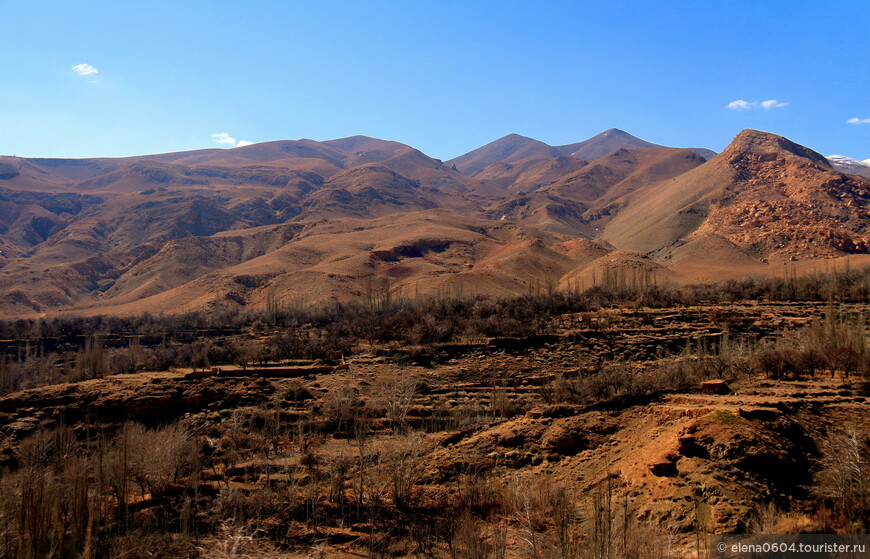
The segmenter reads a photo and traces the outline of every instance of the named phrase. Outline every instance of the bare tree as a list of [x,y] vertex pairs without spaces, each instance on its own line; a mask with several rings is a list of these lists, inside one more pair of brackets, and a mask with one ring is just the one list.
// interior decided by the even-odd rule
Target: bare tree
[[155,430],[147,429],[139,423],[126,426],[126,438],[127,458],[131,476],[139,486],[143,494],[149,494],[153,497],[162,494],[170,484],[177,482],[180,478],[189,474],[194,461],[196,450],[193,438],[184,425],[174,424]]
[[419,386],[419,381],[415,376],[398,374],[384,376],[372,385],[374,400],[384,411],[394,431],[400,432],[404,429],[408,412],[416,397]]
[[417,432],[400,435],[386,442],[385,446],[381,453],[381,462],[388,486],[390,495],[396,508],[401,509],[406,509],[412,504],[414,496],[413,491],[414,485],[422,478],[424,473],[421,460],[428,450],[424,434]]
[[853,425],[848,425],[830,434],[822,446],[822,468],[819,474],[819,484],[817,491],[823,498],[832,499],[837,513],[846,530],[861,532],[865,526],[870,508],[870,461],[868,461],[868,438]]

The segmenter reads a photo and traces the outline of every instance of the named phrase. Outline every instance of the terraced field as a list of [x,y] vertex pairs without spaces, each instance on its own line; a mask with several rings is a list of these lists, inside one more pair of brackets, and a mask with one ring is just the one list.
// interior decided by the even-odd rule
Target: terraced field
[[[814,530],[826,528],[817,493],[828,438],[846,425],[865,435],[870,431],[868,391],[864,378],[818,361],[811,376],[785,366],[773,371],[761,358],[769,348],[797,348],[826,327],[861,328],[870,304],[749,303],[662,308],[610,309],[555,317],[549,333],[523,338],[488,338],[423,346],[361,345],[331,361],[274,363],[127,374],[34,388],[0,397],[0,433],[4,465],[13,469],[25,463],[33,448],[63,436],[93,453],[98,440],[117,440],[139,423],[159,430],[139,433],[157,447],[166,430],[183,425],[185,442],[196,445],[196,467],[180,468],[158,495],[130,487],[125,508],[134,523],[185,503],[196,511],[190,522],[208,532],[228,514],[256,526],[259,545],[298,551],[318,545],[332,555],[370,553],[415,554],[423,547],[437,557],[469,546],[475,539],[514,558],[555,553],[565,545],[587,546],[601,537],[593,520],[606,517],[616,539],[616,518],[622,518],[621,535],[687,550],[700,544],[699,534],[746,531],[766,506],[781,508],[780,521]],[[471,524],[473,535],[454,522],[459,516]]]

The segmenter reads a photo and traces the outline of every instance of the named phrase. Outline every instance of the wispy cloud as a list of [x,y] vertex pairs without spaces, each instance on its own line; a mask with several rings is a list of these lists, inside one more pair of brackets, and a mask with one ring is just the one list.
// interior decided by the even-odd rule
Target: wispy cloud
[[87,76],[99,73],[99,70],[93,66],[89,64],[84,63],[80,63],[72,66],[72,70],[81,76]]
[[767,110],[784,107],[788,105],[788,103],[779,101],[775,99],[771,99],[758,102],[759,101],[747,101],[742,99],[738,99],[727,104],[727,109],[738,111],[760,108]]
[[211,134],[212,141],[221,144],[225,144],[234,145],[236,144],[236,140],[224,132],[218,133]]
[[742,99],[739,99],[728,103],[727,108],[733,110],[743,110],[751,108],[752,104]]
[[763,109],[768,110],[775,108],[779,108],[784,107],[788,105],[788,103],[779,101],[775,99],[766,100],[761,102],[760,105]]
[[254,144],[254,143],[246,140],[242,140],[236,141],[236,139],[230,136],[228,133],[223,132],[221,133],[216,133],[211,135],[212,141],[216,143],[229,145],[235,147],[242,147]]
[[862,118],[855,117],[847,120],[846,122],[850,124],[870,124],[870,118],[866,118],[862,119]]

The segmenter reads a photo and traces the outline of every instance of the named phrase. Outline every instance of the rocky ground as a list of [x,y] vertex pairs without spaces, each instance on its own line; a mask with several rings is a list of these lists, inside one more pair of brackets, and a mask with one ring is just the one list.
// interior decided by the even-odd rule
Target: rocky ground
[[[824,314],[826,305],[745,303],[727,306],[602,311],[561,316],[556,334],[525,339],[490,339],[423,347],[363,347],[333,363],[302,363],[199,371],[145,372],[30,389],[0,397],[0,445],[4,466],[13,470],[21,463],[22,449],[43,434],[67,428],[83,446],[101,433],[111,438],[127,420],[155,427],[178,422],[195,434],[201,446],[198,497],[203,526],[231,493],[248,502],[257,495],[305,503],[307,515],[296,510],[287,518],[258,518],[259,536],[286,549],[305,550],[316,544],[333,556],[389,550],[391,554],[408,555],[427,547],[436,557],[479,537],[493,551],[501,545],[509,558],[545,554],[559,548],[559,494],[569,496],[571,517],[566,534],[586,544],[594,539],[594,519],[605,513],[610,520],[631,518],[634,534],[654,528],[657,540],[689,554],[698,541],[696,534],[744,532],[772,505],[782,511],[777,522],[813,532],[827,527],[815,492],[829,435],[847,426],[866,437],[870,430],[870,394],[863,378],[820,370],[814,378],[771,380],[749,369],[722,368],[724,379],[702,385],[700,380],[674,390],[616,390],[590,398],[585,380],[595,372],[626,372],[640,379],[654,370],[676,373],[662,363],[696,362],[699,354],[730,340],[731,354],[764,337],[788,335]],[[467,536],[456,526],[441,527],[438,511],[448,510],[464,502],[477,535]],[[414,514],[433,521],[429,545],[415,527]],[[841,313],[866,313],[867,305],[843,306]],[[155,496],[140,495],[144,510]]]

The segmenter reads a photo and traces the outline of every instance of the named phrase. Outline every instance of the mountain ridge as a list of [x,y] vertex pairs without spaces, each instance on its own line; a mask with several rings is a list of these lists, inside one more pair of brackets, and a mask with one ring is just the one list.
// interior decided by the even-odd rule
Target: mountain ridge
[[868,258],[870,180],[841,172],[815,151],[772,133],[743,130],[723,152],[706,159],[697,149],[657,146],[614,128],[579,143],[554,146],[513,133],[445,163],[402,143],[357,136],[325,141],[286,140],[233,148],[95,160],[0,158],[0,308],[11,317],[60,312],[93,314],[206,309],[230,311],[267,304],[268,299],[302,297],[313,302],[357,298],[372,280],[385,281],[394,292],[437,293],[455,289],[490,295],[518,294],[536,285],[570,286],[604,277],[603,268],[643,269],[665,281],[684,282],[754,273],[777,273],[780,263]]

